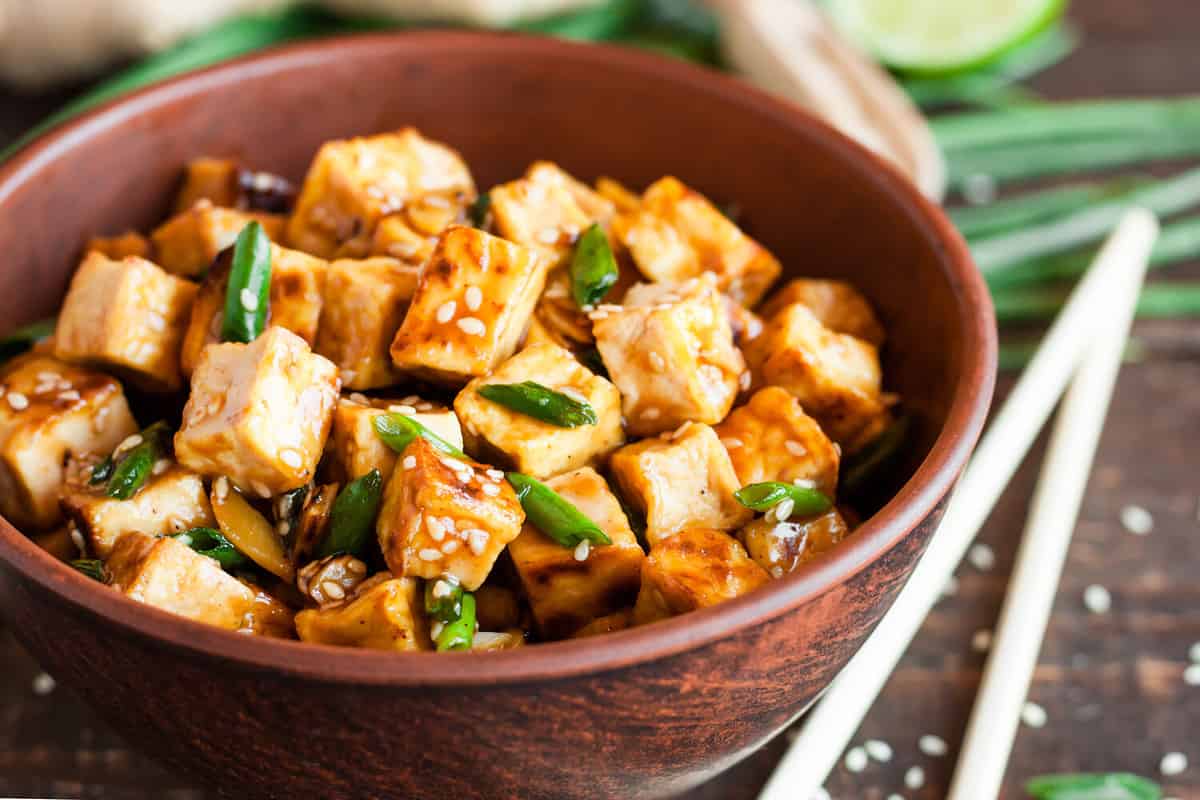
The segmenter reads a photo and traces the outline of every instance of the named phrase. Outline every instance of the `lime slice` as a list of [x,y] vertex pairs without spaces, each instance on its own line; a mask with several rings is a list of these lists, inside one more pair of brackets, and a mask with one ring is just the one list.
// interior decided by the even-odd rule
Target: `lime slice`
[[1035,35],[1060,16],[1066,0],[825,0],[828,10],[841,30],[886,64],[896,69],[919,73],[945,73],[962,71],[987,64]]

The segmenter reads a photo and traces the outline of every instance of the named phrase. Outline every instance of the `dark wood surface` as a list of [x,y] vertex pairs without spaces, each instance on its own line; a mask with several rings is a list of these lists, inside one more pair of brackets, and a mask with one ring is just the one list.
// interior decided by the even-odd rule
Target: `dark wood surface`
[[[1048,711],[1044,728],[1022,727],[1014,750],[1005,797],[1020,797],[1020,783],[1033,774],[1068,770],[1129,770],[1156,777],[1164,753],[1184,751],[1193,765],[1179,777],[1163,779],[1168,795],[1184,800],[1200,799],[1200,688],[1186,686],[1182,678],[1191,644],[1200,641],[1200,482],[1200,323],[1141,323],[1136,333],[1151,346],[1148,361],[1124,368],[1030,697]],[[1040,450],[1031,455],[982,535],[998,555],[995,569],[985,572],[964,565],[957,594],[941,602],[889,684],[856,739],[886,740],[896,752],[890,764],[873,763],[860,775],[839,769],[826,785],[835,799],[883,800],[893,791],[906,798],[942,798],[985,657],[970,646],[974,632],[994,625],[1040,461]],[[36,694],[38,667],[3,631],[0,642],[0,795],[107,798],[201,798],[205,795],[132,751],[64,690]],[[1200,88],[1200,51],[1195,42],[1200,9],[1189,0],[1077,0],[1074,13],[1088,35],[1086,49],[1036,82],[1038,88],[1055,97],[1194,92]],[[781,738],[691,796],[695,800],[747,800],[753,798],[786,744]],[[52,97],[0,96],[0,142],[8,141],[70,94],[64,92]],[[1154,515],[1154,531],[1142,538],[1123,530],[1119,514],[1128,503],[1143,506]],[[1102,583],[1113,595],[1113,609],[1106,615],[1089,614],[1081,600],[1085,586]],[[916,740],[925,733],[938,734],[950,744],[949,755],[937,759],[919,753]],[[912,765],[923,766],[928,780],[919,792],[903,788],[903,773]],[[1200,268],[1174,268],[1159,279],[1200,278]]]

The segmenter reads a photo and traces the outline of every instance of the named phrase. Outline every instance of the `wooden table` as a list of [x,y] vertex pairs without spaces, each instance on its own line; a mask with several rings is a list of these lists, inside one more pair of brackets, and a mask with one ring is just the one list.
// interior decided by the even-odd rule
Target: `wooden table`
[[[1137,334],[1150,344],[1151,357],[1123,372],[1031,694],[1049,716],[1044,728],[1022,727],[1014,750],[1005,797],[1019,798],[1022,780],[1039,773],[1075,770],[1127,770],[1157,777],[1160,758],[1169,751],[1183,751],[1193,764],[1183,775],[1164,780],[1168,795],[1184,800],[1200,798],[1200,688],[1187,687],[1182,678],[1190,646],[1200,635],[1200,323],[1139,324]],[[957,594],[941,602],[862,728],[858,742],[871,737],[888,742],[896,753],[890,764],[873,763],[859,775],[840,769],[826,785],[836,800],[883,800],[891,793],[932,800],[943,796],[985,657],[971,646],[976,633],[994,625],[1040,459],[1035,451],[1009,490],[982,536],[998,556],[995,568],[986,572],[964,565]],[[63,689],[36,695],[37,666],[4,631],[0,648],[0,795],[186,800],[207,796],[130,750]],[[1079,0],[1073,13],[1087,32],[1086,49],[1036,82],[1036,87],[1054,97],[1179,93],[1200,90],[1199,6],[1192,0]],[[747,800],[754,797],[785,745],[782,737],[691,796],[692,800]],[[0,144],[8,141],[70,95],[29,97],[0,95]],[[1151,511],[1155,529],[1147,536],[1135,536],[1121,527],[1120,512],[1131,503]],[[1106,585],[1113,597],[1112,612],[1100,616],[1086,611],[1081,597],[1088,584]],[[947,757],[923,756],[916,743],[923,734],[936,734],[951,745]],[[902,775],[914,764],[923,767],[927,780],[920,791],[905,790]],[[1200,277],[1200,267],[1173,268],[1166,277]]]

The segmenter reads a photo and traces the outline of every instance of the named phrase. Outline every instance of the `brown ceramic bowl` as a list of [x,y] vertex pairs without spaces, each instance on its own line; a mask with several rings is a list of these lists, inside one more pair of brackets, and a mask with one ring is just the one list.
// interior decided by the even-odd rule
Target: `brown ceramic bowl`
[[852,655],[907,579],[981,430],[992,390],[996,349],[992,306],[967,250],[944,216],[896,172],[804,112],[712,72],[624,49],[500,35],[428,32],[339,39],[291,47],[174,80],[108,105],[40,140],[0,167],[0,318],[6,328],[55,312],[87,235],[150,227],[164,216],[184,160],[202,154],[238,156],[253,165],[299,179],[320,142],[412,124],[461,150],[482,187],[517,176],[534,159],[553,159],[581,177],[610,174],[636,187],[672,173],[719,201],[737,201],[752,232],[780,257],[791,275],[846,277],[870,295],[889,329],[885,375],[918,419],[916,442],[890,500],[837,550],[751,596],[660,624],[601,637],[485,654],[397,655],[251,638],[203,626],[135,603],[78,575],[0,520],[0,606],[17,635],[48,671],[75,690],[129,740],[169,764],[237,798],[497,798],[656,797],[687,789],[743,758],[806,709]]

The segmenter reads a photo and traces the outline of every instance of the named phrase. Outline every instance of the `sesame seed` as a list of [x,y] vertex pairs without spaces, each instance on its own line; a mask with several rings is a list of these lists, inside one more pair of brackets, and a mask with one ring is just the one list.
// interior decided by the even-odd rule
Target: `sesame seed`
[[484,494],[491,497],[495,497],[499,495],[501,491],[501,489],[499,485],[492,483],[484,483],[482,486],[482,490]]
[[416,467],[417,461],[416,457],[413,455],[406,455],[401,462],[403,470],[410,470]]
[[253,312],[257,310],[259,303],[259,298],[247,288],[243,288],[239,293],[239,299],[243,307],[246,311]]
[[590,402],[587,397],[577,390],[569,386],[565,386],[558,389],[559,392],[570,399],[578,403],[585,404]]
[[65,401],[77,401],[81,399],[81,394],[76,390],[72,389],[60,393],[59,399]]
[[449,583],[439,578],[435,583],[433,587],[432,593],[435,598],[442,598],[449,597],[452,593],[453,588]]
[[289,529],[289,525],[287,519],[280,519],[276,525],[276,532],[281,536],[286,536]]
[[251,488],[261,497],[265,499],[272,496],[271,490],[264,484],[257,481],[251,481]]
[[775,518],[780,522],[785,522],[790,518],[794,510],[795,502],[790,498],[786,497],[775,505],[773,509]]
[[430,627],[430,635],[435,640],[439,637],[445,625],[439,621],[434,621]]
[[983,543],[979,543],[972,546],[968,553],[968,561],[977,569],[984,572],[989,571],[995,566],[995,554],[991,547]]
[[151,471],[153,476],[159,476],[168,470],[171,464],[170,460],[164,458],[156,461]]
[[1192,663],[1184,670],[1183,677],[1185,683],[1190,686],[1200,686],[1200,663]]
[[596,306],[597,310],[610,313],[615,312],[619,312],[623,310],[622,306],[618,304],[603,303]]
[[658,419],[661,415],[661,411],[656,407],[649,407],[641,411],[641,417],[646,420],[653,420]]
[[443,543],[441,547],[443,553],[450,554],[457,550],[460,544],[459,540],[453,539],[449,539]]
[[370,400],[364,394],[357,392],[349,394],[349,398],[352,402],[363,405],[370,405]]
[[440,542],[444,540],[446,533],[445,526],[435,517],[426,517],[426,525],[431,537],[435,541]]
[[150,313],[147,317],[147,327],[151,330],[157,332],[165,331],[166,326],[166,321],[160,314],[154,313]]
[[481,306],[483,298],[482,290],[477,286],[471,285],[465,290],[464,299],[466,307],[471,311],[477,311]]
[[490,478],[495,481],[499,481],[503,480],[505,476],[503,471],[492,468],[487,469],[485,474]]
[[559,231],[555,228],[551,227],[547,227],[538,232],[537,239],[544,244],[555,244],[558,242],[560,235]]
[[436,195],[432,195],[422,198],[422,201],[425,205],[436,208],[450,208],[450,201],[444,197]]
[[1185,754],[1178,752],[1171,752],[1164,755],[1160,763],[1160,771],[1165,776],[1175,776],[1184,772],[1188,766],[1188,760]]
[[441,517],[441,521],[446,530],[451,533],[457,534],[457,522],[451,517],[445,516]]
[[599,321],[604,320],[608,318],[608,312],[601,310],[597,310],[589,313],[589,318],[594,321]]
[[1028,726],[1034,728],[1040,728],[1044,727],[1047,721],[1047,713],[1043,707],[1036,703],[1031,701],[1027,701],[1023,704],[1020,715],[1022,722]]
[[11,408],[16,411],[20,411],[29,407],[29,399],[22,393],[14,391],[7,394],[7,400]]
[[817,488],[817,484],[815,480],[804,478],[795,478],[792,482],[794,486],[796,486],[800,488],[813,489]]
[[457,305],[455,301],[451,300],[444,303],[438,307],[435,313],[435,317],[438,323],[448,323],[454,316],[456,311]]
[[971,645],[972,649],[978,653],[982,653],[986,652],[990,649],[993,637],[993,632],[989,629],[978,629],[972,636]]
[[1120,519],[1123,526],[1130,533],[1143,536],[1148,534],[1153,530],[1154,521],[1150,512],[1143,507],[1136,505],[1127,505],[1120,511]]
[[486,331],[486,326],[482,321],[474,317],[462,317],[456,323],[458,328],[469,335],[482,336]]
[[590,553],[590,542],[586,539],[579,542],[574,549],[573,555],[575,560],[579,562],[587,561]]
[[1085,588],[1083,596],[1084,605],[1091,612],[1095,614],[1103,614],[1108,612],[1111,608],[1111,594],[1104,586],[1097,584],[1092,584]]
[[441,558],[442,552],[436,549],[430,548],[424,548],[419,551],[418,556],[421,560],[428,561],[435,561]]
[[723,445],[729,450],[736,449],[741,447],[745,444],[740,438],[732,437],[729,437],[721,439]]
[[470,529],[465,532],[468,540],[468,546],[475,555],[481,555],[485,550],[488,544],[490,537],[487,531],[480,529]]
[[949,750],[947,744],[941,737],[931,734],[927,734],[920,737],[918,741],[918,746],[921,752],[926,755],[932,757],[938,757],[945,756]]
[[388,411],[394,413],[398,413],[405,416],[412,416],[416,414],[416,409],[409,405],[400,404],[388,405]]
[[871,739],[864,742],[863,747],[868,756],[877,761],[884,763],[889,762],[893,756],[893,749],[887,742],[875,739]]
[[422,401],[415,404],[414,408],[418,411],[425,412],[429,411],[433,409],[433,405],[431,403]]
[[86,543],[83,536],[79,530],[73,526],[69,530],[70,537],[73,543],[81,555],[86,552]]
[[856,773],[862,772],[868,766],[868,755],[866,750],[861,747],[853,747],[846,752],[844,759],[844,763],[847,770]]
[[654,370],[660,372],[664,370],[666,365],[662,356],[657,351],[651,351],[648,355],[648,359]]
[[214,493],[218,502],[224,501],[227,497],[230,489],[229,482],[225,476],[221,476],[216,481],[214,485]]
[[912,766],[905,772],[904,779],[905,786],[912,790],[917,790],[923,787],[925,782],[925,774],[923,769],[919,766]]
[[[139,445],[144,441],[140,434],[133,434],[122,441],[116,448],[116,452],[122,452],[133,448]],[[10,396],[10,403],[11,401],[11,394]]]
[[289,448],[285,448],[279,452],[279,458],[284,464],[294,469],[300,467],[302,462],[301,454],[296,450]]
[[334,600],[340,600],[345,598],[345,590],[338,584],[330,579],[321,583],[321,591],[325,596]]
[[758,337],[762,332],[765,324],[759,319],[755,317],[750,319],[749,319],[745,327],[745,338],[748,340],[752,340]]
[[53,677],[44,672],[41,672],[34,677],[32,684],[32,689],[35,694],[39,696],[45,696],[53,692],[56,687],[56,682]]
[[785,448],[788,452],[790,454],[797,457],[802,457],[808,454],[807,449],[798,441],[789,439],[785,443]]

